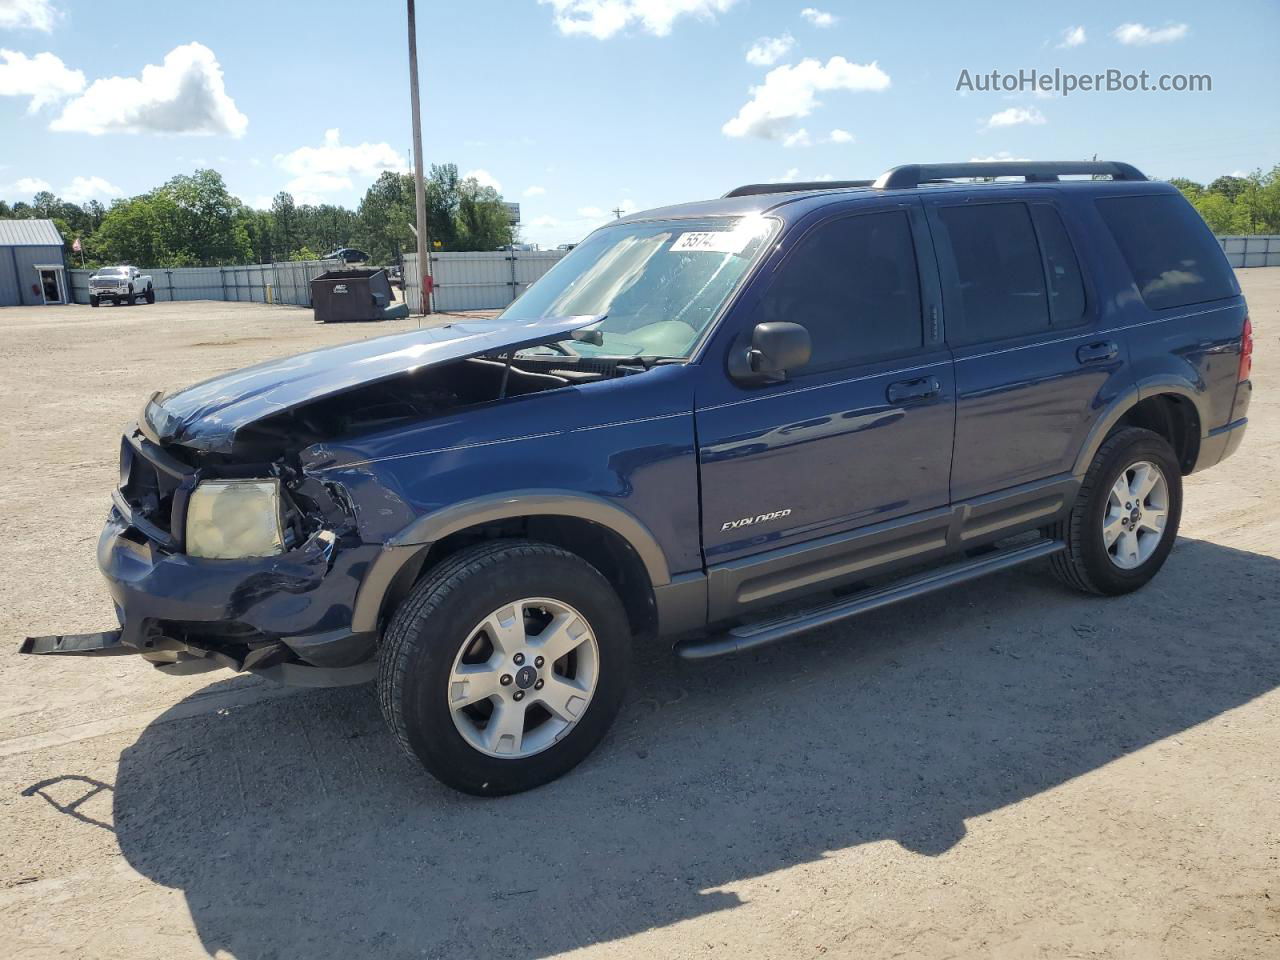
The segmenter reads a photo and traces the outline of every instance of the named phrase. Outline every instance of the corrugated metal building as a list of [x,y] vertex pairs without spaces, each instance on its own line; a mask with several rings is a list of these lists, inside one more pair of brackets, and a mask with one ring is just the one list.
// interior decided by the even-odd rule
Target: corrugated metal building
[[0,221],[0,306],[33,305],[69,302],[69,289],[63,254],[63,240],[52,220],[15,219]]

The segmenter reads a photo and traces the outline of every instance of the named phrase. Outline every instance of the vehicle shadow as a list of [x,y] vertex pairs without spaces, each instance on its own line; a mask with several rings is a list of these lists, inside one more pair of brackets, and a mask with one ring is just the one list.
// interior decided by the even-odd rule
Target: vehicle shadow
[[400,753],[385,731],[369,688],[298,693],[179,723],[159,718],[122,754],[114,797],[114,823],[121,849],[135,870],[183,892],[206,950],[240,957],[546,956],[736,906],[736,895],[719,888],[868,842],[892,839],[920,856],[938,855],[964,839],[967,821],[1068,781],[1246,702],[1280,685],[1280,560],[1205,542],[1182,540],[1161,577],[1134,596],[1109,600],[1073,595],[1036,566],[869,616],[801,641],[728,660],[686,665],[657,650],[638,658],[636,688],[608,741],[578,770],[553,785],[515,797],[477,801],[440,787]]

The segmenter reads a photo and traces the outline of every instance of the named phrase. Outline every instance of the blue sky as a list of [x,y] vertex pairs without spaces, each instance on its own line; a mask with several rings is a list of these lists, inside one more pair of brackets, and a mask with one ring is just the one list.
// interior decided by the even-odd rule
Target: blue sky
[[[1124,159],[1155,176],[1207,178],[1280,162],[1277,49],[1280,3],[1270,0],[1211,5],[1202,2],[1017,4],[968,0],[922,14],[922,4],[832,0],[785,2],[755,0],[418,0],[426,161],[453,161],[523,204],[525,238],[547,245],[578,239],[616,207],[631,210],[720,194],[736,184],[760,180],[872,177],[894,163],[986,157]],[[259,206],[283,188],[307,200],[355,204],[379,170],[408,165],[410,141],[403,2],[222,2],[215,4],[64,0],[0,0],[0,198],[25,199],[44,184],[69,200],[129,196],[203,165],[219,169],[236,195]],[[1023,69],[1211,74],[1213,92],[1020,93],[955,91],[959,75]]]

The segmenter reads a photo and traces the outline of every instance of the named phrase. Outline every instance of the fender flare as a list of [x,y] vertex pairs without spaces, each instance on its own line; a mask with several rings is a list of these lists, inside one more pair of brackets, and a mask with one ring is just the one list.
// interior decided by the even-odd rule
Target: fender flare
[[570,491],[534,490],[490,495],[459,502],[420,517],[385,542],[382,550],[372,562],[357,592],[352,614],[352,630],[359,632],[376,630],[384,599],[396,578],[406,566],[421,556],[431,545],[452,534],[471,527],[513,518],[535,516],[569,516],[593,522],[622,537],[635,551],[645,568],[652,587],[657,588],[671,583],[670,569],[664,552],[653,534],[633,514],[598,496]]
[[1166,375],[1146,378],[1131,386],[1113,399],[1098,417],[1085,439],[1072,471],[1076,477],[1083,477],[1100,447],[1117,422],[1131,409],[1142,401],[1163,394],[1172,394],[1190,401],[1194,407],[1200,423],[1200,440],[1207,436],[1207,427],[1201,404],[1201,396],[1190,383],[1180,378]]

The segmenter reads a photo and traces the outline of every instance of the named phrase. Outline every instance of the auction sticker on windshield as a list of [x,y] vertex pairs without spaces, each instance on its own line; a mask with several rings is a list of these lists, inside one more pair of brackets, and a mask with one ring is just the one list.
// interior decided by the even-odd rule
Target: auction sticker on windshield
[[685,232],[678,237],[670,248],[672,252],[695,251],[736,254],[740,253],[755,236],[744,231]]

